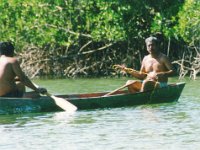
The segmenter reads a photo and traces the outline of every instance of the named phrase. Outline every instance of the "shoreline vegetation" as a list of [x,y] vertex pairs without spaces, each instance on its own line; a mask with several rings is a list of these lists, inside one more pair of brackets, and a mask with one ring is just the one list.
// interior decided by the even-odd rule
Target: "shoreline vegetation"
[[[117,72],[113,69],[113,65],[119,63],[118,60],[109,58],[112,54],[117,52],[113,48],[110,55],[102,55],[100,58],[98,53],[96,57],[89,57],[90,55],[85,56],[79,55],[66,56],[58,55],[56,48],[50,55],[48,51],[42,50],[36,47],[30,47],[23,53],[19,53],[19,57],[21,61],[21,65],[26,74],[31,78],[50,76],[53,76],[57,78],[62,78],[67,77],[65,78],[88,77],[101,77],[108,76],[112,77],[117,76],[126,76],[129,74],[121,74],[118,70]],[[176,69],[179,79],[183,78],[188,75],[192,79],[197,79],[197,76],[200,72],[200,54],[195,46],[190,48],[187,48],[179,59],[172,61],[172,63]],[[134,63],[136,56],[132,59],[123,55],[118,56],[124,57],[123,64],[127,63]],[[137,65],[139,71],[139,64],[138,66]]]
[[180,79],[188,76],[195,80],[200,73],[200,30],[199,26],[200,6],[200,1],[196,0],[170,0],[166,1],[162,0],[150,1],[126,1],[114,0],[110,1],[102,0],[60,0],[56,1],[46,0],[42,2],[39,0],[32,1],[26,0],[1,0],[0,6],[1,12],[0,24],[1,28],[0,33],[0,41],[10,41],[14,43],[16,48],[16,53],[26,74],[31,78],[50,76],[58,78],[94,77],[113,76],[119,76],[119,72],[115,72],[111,67],[116,64],[124,64],[129,67],[139,70],[141,61],[146,52],[145,44],[144,40],[151,35],[157,36],[161,43],[161,51],[170,57]]

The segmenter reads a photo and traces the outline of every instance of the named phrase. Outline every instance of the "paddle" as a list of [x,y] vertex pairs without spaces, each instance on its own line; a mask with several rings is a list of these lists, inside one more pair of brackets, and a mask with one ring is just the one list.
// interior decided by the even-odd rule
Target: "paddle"
[[121,65],[113,65],[113,69],[117,70],[118,69],[124,70],[125,72],[131,74],[129,73],[133,72],[140,74],[144,74],[147,75],[148,73],[135,70],[131,68],[127,68]]
[[[63,109],[64,110],[68,112],[73,112],[77,110],[77,107],[71,103],[67,101],[67,100],[63,98],[57,97],[47,92],[44,94],[50,97],[55,101],[56,105]],[[39,86],[34,83],[34,84],[38,89]]]
[[102,96],[103,97],[109,96],[109,95],[113,94],[118,91],[134,83],[135,82],[131,82],[128,84],[126,84],[108,93]]

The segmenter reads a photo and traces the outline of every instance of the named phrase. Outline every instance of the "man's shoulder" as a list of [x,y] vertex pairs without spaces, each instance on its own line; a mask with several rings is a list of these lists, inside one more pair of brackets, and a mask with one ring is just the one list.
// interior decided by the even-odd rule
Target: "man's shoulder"
[[168,57],[166,54],[162,53],[159,54],[163,57]]
[[168,56],[162,53],[162,56],[160,58],[161,62],[166,63],[170,63],[171,61]]
[[149,59],[151,57],[149,53],[148,55],[145,55],[143,59],[144,60]]
[[5,64],[13,64],[13,65],[18,63],[18,62],[17,58],[13,57],[1,57],[1,59],[4,63]]
[[160,58],[163,59],[169,59],[167,55],[163,53],[161,53]]
[[18,62],[17,58],[13,57],[7,57],[7,61],[11,63],[15,63]]
[[150,56],[150,54],[146,55],[145,54],[144,58],[149,58]]
[[4,60],[8,61],[15,60],[17,59],[14,57],[10,57],[3,55],[0,57],[0,59],[6,61]]

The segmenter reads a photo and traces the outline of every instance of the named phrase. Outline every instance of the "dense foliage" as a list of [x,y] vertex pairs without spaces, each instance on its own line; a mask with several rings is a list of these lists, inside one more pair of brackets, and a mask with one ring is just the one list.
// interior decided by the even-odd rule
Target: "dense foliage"
[[184,6],[181,11],[180,11],[178,15],[180,19],[179,20],[179,24],[178,29],[179,27],[179,32],[183,39],[187,42],[194,45],[197,44],[199,47],[200,45],[200,1],[198,0],[187,0],[184,5]]
[[[47,75],[72,77],[79,76],[103,76],[112,74],[112,65],[118,63],[124,63],[139,70],[141,59],[146,53],[144,39],[155,32],[160,32],[164,34],[162,38],[164,53],[167,49],[169,54],[171,55],[173,60],[179,59],[182,55],[184,49],[176,45],[181,45],[187,43],[198,43],[199,41],[199,1],[197,0],[147,0],[143,1],[137,0],[35,0],[31,1],[27,0],[0,0],[0,28],[0,40],[3,41],[11,40],[15,45],[17,51],[23,59],[22,65],[25,71],[30,75]],[[169,40],[174,39],[174,42],[169,45]],[[168,49],[172,49],[170,54]]]

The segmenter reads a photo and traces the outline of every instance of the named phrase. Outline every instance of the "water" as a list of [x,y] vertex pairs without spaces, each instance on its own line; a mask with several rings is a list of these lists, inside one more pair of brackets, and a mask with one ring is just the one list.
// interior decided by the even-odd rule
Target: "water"
[[[185,80],[186,86],[178,102],[174,103],[150,105],[145,105],[141,106],[109,109],[104,109],[84,111],[78,111],[73,114],[68,114],[64,112],[40,113],[9,115],[0,115],[0,150],[10,150],[14,149],[21,150],[38,150],[42,149],[47,150],[98,150],[102,149],[109,150],[134,150],[152,150],[159,149],[163,150],[174,149],[178,150],[199,149],[200,145],[200,104],[199,91],[200,80],[194,81]],[[108,90],[112,90],[121,86],[127,80],[126,78],[114,79],[103,79],[95,79],[55,80],[41,80],[33,81],[38,84],[47,88],[51,93],[56,94],[98,92]],[[174,78],[169,81],[174,82],[178,80]]]

